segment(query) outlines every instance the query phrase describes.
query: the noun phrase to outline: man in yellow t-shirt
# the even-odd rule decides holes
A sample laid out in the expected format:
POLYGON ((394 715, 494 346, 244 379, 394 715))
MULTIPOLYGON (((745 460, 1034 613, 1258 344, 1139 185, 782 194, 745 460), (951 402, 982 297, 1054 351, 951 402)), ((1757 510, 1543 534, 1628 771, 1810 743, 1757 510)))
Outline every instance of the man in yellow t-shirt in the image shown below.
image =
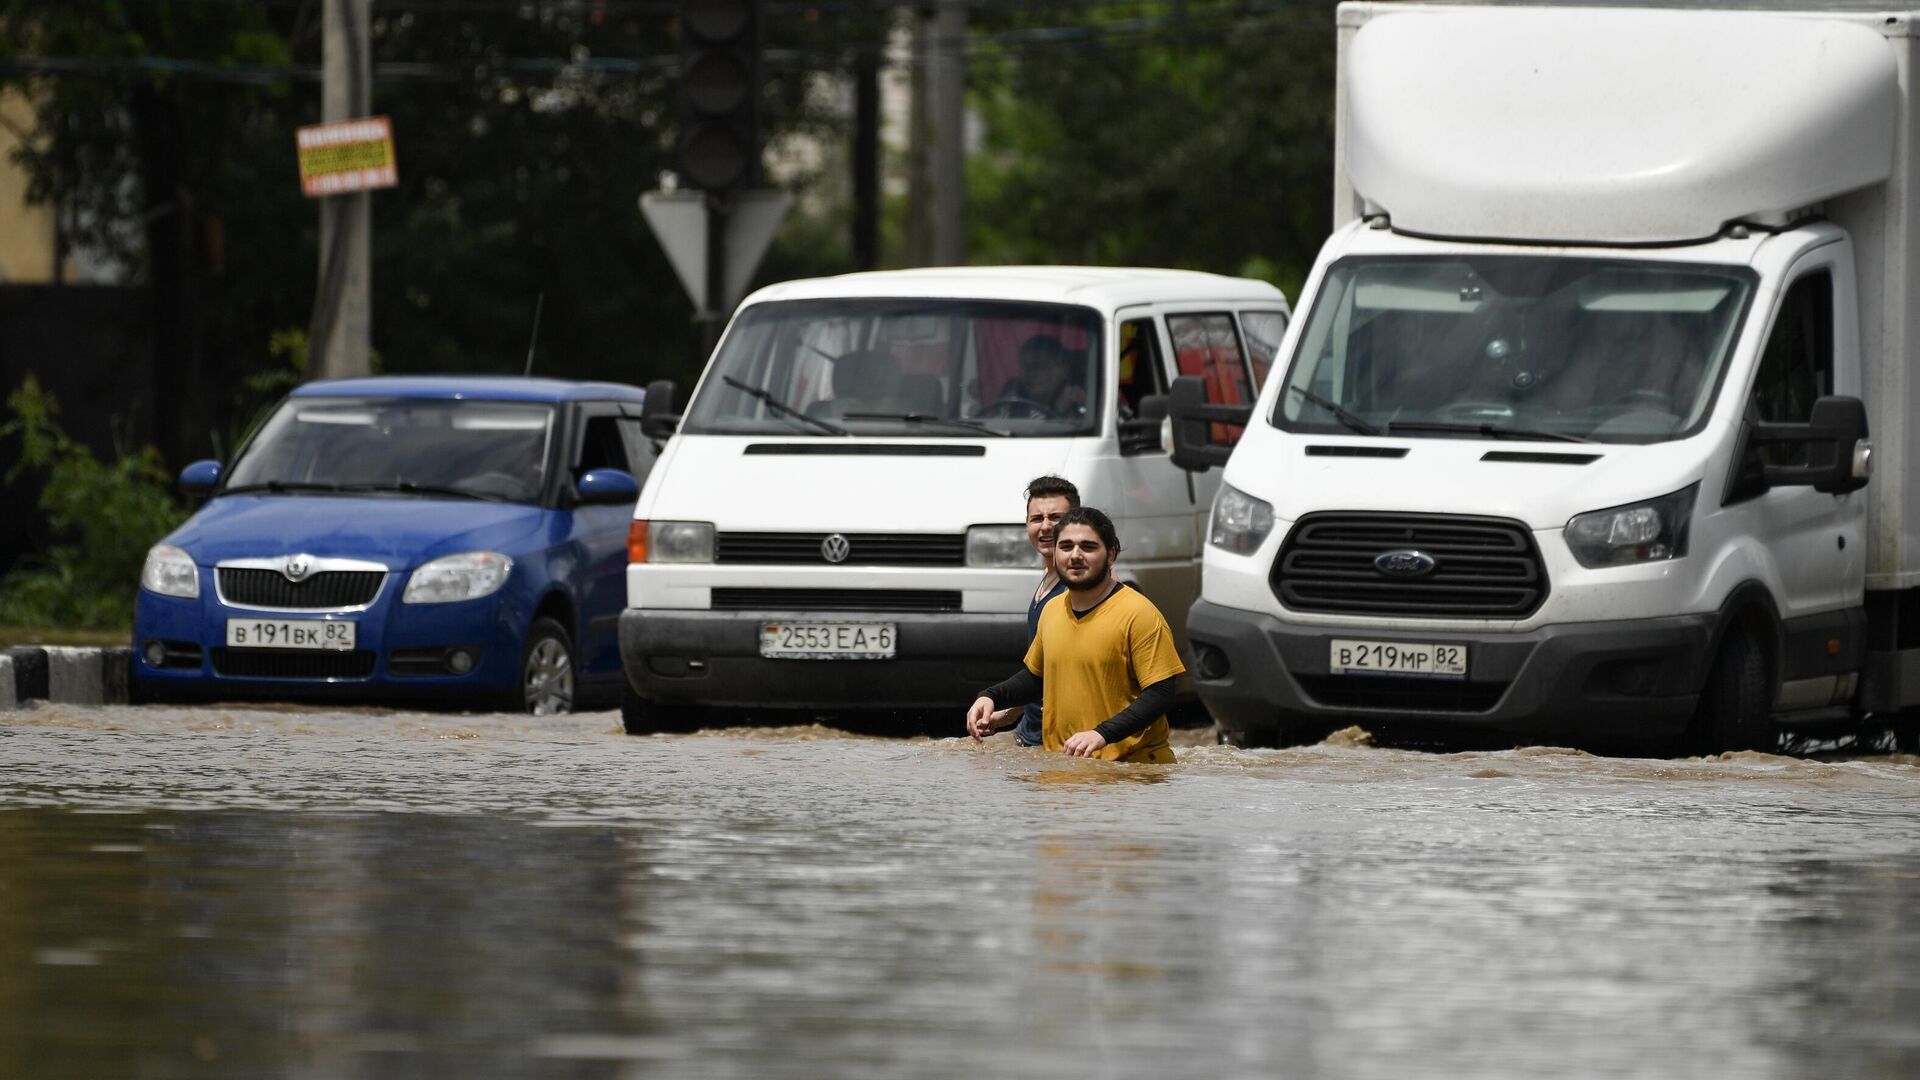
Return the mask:
POLYGON ((994 730, 994 711, 1043 697, 1043 747, 1072 755, 1134 762, 1173 763, 1164 711, 1173 700, 1176 678, 1184 672, 1168 624, 1148 598, 1114 578, 1112 570, 1119 548, 1113 522, 1098 509, 1079 507, 1068 512, 1054 529, 1054 568, 1068 590, 1045 605, 1023 668, 1010 678, 982 692, 969 710, 966 727, 976 740, 994 730))

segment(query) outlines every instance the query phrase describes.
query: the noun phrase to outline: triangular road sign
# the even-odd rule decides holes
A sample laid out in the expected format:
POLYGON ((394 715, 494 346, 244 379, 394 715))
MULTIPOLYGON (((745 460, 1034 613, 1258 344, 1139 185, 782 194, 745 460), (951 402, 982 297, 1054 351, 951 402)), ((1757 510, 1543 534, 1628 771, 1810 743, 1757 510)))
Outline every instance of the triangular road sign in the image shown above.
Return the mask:
POLYGON ((723 236, 726 295, 710 306, 707 295, 708 263, 708 207, 706 194, 698 191, 648 192, 640 196, 640 209, 701 316, 726 315, 741 298, 790 208, 792 198, 784 192, 769 190, 738 192, 732 198, 723 236))

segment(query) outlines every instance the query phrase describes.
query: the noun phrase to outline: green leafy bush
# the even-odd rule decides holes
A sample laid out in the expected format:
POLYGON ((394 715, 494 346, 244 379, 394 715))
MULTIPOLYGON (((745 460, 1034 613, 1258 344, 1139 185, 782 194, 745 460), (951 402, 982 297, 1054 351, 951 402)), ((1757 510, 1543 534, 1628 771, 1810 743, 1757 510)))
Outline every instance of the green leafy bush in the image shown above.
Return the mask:
POLYGON ((0 427, 0 439, 18 437, 21 454, 4 478, 10 482, 27 469, 44 470, 48 475, 38 505, 44 510, 59 542, 43 554, 25 560, 0 580, 0 624, 52 626, 72 628, 113 628, 131 625, 134 599, 146 550, 186 518, 186 510, 171 492, 173 484, 156 449, 149 445, 131 453, 121 449, 111 463, 101 463, 88 448, 72 441, 58 424, 59 404, 30 374, 6 399, 15 419, 0 427))

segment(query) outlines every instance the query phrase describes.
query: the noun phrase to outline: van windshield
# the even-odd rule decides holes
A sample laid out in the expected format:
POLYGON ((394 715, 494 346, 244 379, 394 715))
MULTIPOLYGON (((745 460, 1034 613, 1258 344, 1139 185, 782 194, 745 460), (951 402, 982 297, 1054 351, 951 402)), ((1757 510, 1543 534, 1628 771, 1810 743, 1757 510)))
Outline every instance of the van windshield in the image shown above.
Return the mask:
POLYGON ((681 431, 708 434, 777 434, 790 437, 901 436, 948 438, 1076 435, 1096 430, 1102 321, 1092 309, 1067 305, 961 300, 857 298, 763 303, 737 315, 682 424, 681 431))
POLYGON ((548 465, 554 409, 539 403, 461 400, 340 397, 292 397, 282 403, 247 446, 226 479, 224 492, 285 493, 366 493, 531 502, 539 499, 548 465))
POLYGON ((1653 443, 1685 437, 1703 426, 1756 280, 1745 268, 1617 260, 1515 256, 1467 257, 1368 257, 1343 260, 1329 267, 1270 419, 1284 431, 1437 437, 1500 437, 1581 440, 1608 443, 1653 443))

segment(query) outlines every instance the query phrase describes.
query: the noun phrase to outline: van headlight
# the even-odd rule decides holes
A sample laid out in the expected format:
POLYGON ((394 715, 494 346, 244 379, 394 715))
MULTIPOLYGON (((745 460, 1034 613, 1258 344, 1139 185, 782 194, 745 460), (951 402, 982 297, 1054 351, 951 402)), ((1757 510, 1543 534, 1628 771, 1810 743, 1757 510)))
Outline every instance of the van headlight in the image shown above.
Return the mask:
POLYGON ((1677 492, 1644 502, 1580 514, 1567 521, 1563 534, 1573 556, 1585 568, 1600 568, 1679 558, 1687 554, 1689 526, 1698 488, 1697 483, 1677 492))
POLYGON ((1208 541, 1211 545, 1239 555, 1249 555, 1256 551, 1273 529, 1275 519, 1271 504, 1222 483, 1214 502, 1210 518, 1208 541))
POLYGON ((191 599, 199 596, 197 569, 191 556, 180 548, 165 544, 152 547, 147 554, 140 578, 142 587, 155 594, 191 599))
POLYGON ((686 521, 654 521, 649 524, 645 561, 656 563, 711 563, 715 561, 716 543, 716 531, 713 523, 686 521))
POLYGON ((434 559, 415 569, 410 576, 403 597, 403 603, 416 604, 451 602, 481 598, 498 590, 508 578, 513 562, 511 558, 501 553, 480 551, 457 554, 434 559))
POLYGON ((969 528, 966 538, 965 561, 971 567, 1008 568, 1038 568, 1041 564, 1039 554, 1032 545, 1024 525, 1011 526, 976 526, 969 528))

